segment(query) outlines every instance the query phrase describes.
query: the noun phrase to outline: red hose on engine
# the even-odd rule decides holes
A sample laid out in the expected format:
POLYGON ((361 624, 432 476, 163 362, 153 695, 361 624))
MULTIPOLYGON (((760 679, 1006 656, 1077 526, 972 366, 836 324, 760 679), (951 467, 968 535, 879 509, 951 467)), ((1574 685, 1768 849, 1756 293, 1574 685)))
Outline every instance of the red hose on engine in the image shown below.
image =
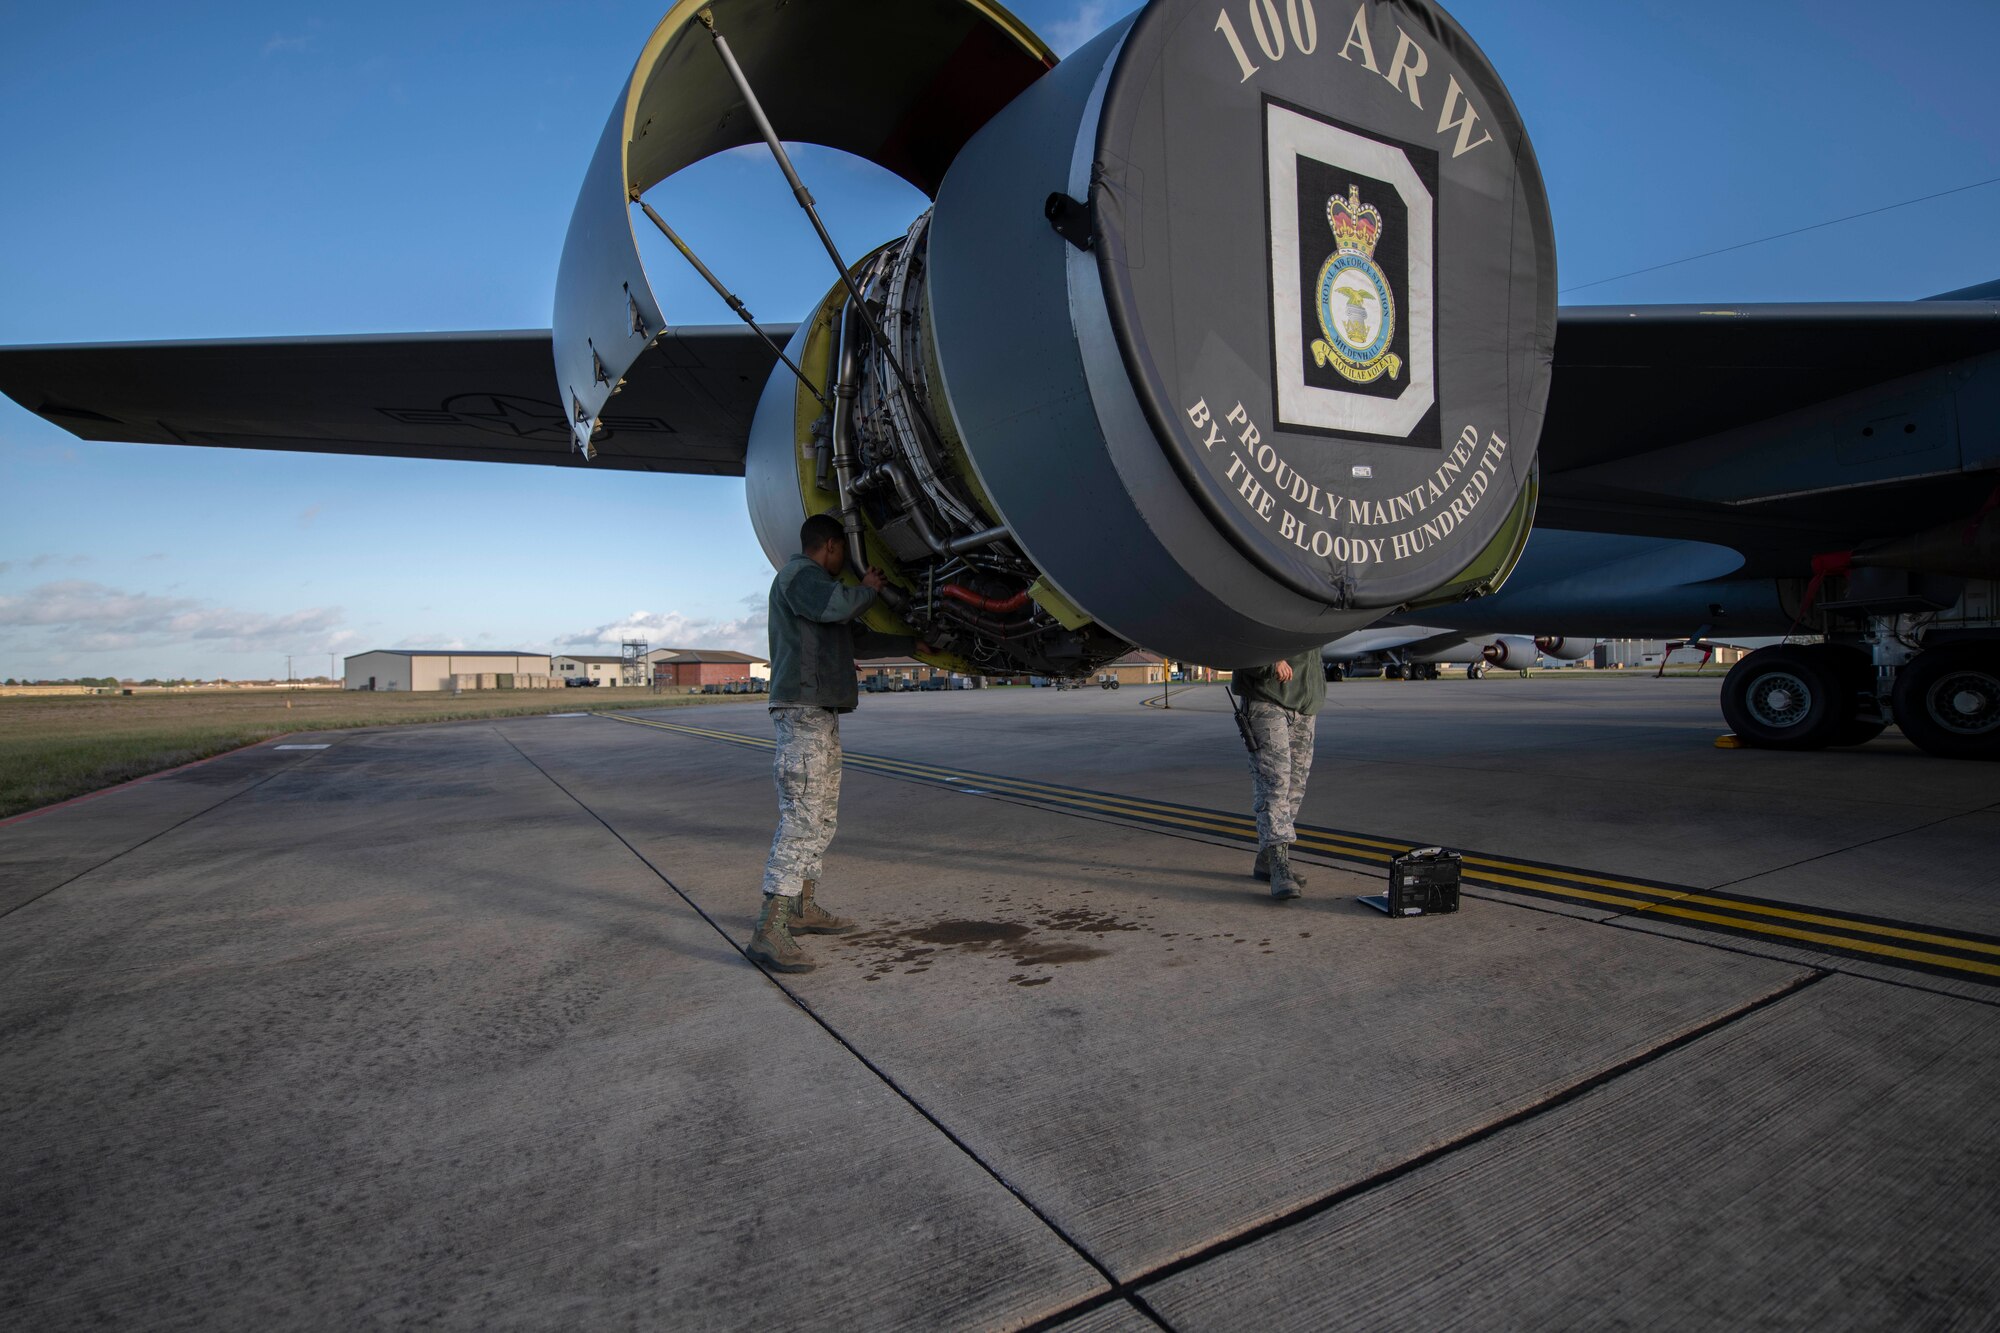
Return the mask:
POLYGON ((981 595, 956 583, 945 585, 938 590, 941 595, 989 613, 1004 614, 1019 610, 1030 601, 1029 593, 1024 590, 1006 598, 994 598, 981 595))

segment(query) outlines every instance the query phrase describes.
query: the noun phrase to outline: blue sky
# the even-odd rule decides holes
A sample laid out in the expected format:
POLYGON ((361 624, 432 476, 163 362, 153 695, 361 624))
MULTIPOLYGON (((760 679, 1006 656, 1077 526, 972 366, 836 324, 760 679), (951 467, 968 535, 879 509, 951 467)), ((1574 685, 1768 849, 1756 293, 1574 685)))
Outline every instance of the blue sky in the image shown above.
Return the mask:
MULTIPOLYGON (((561 241, 585 160, 662 2, 438 3, 9 6, 0 30, 0 344, 546 326, 561 241)), ((584 649, 636 630, 656 643, 758 646, 768 570, 742 509, 741 481, 81 443, 0 399, 0 677, 123 674, 252 677, 324 671, 328 652, 421 645, 584 649)), ((2000 174, 2000 122, 1990 106, 2000 4, 1946 0, 1897 13, 1860 1, 1462 0, 1450 7, 1502 71, 1529 124, 1552 193, 1564 287, 2000 174)), ((2000 185, 1567 295, 1569 302, 1902 299, 2000 277, 2000 185)), ((657 190, 697 247, 763 319, 797 319, 828 283, 826 264, 769 162, 731 154, 657 190)), ((866 164, 810 151, 800 161, 838 239, 851 255, 903 229, 922 200, 866 164)), ((1013 8, 1064 51, 1134 6, 1128 1, 1021 0, 1013 8)), ((648 254, 657 288, 677 323, 727 322, 727 311, 669 255, 648 254)), ((1317 0, 1322 25, 1344 18, 1344 0, 1317 0)))

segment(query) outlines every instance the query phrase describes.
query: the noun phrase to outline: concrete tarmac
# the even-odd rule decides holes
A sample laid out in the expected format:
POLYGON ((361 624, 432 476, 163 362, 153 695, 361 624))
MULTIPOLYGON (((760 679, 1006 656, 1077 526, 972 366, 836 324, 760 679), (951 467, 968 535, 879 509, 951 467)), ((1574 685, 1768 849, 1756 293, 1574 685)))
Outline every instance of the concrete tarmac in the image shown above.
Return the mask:
POLYGON ((743 960, 775 808, 761 705, 325 734, 326 750, 256 749, 0 827, 0 1307, 9 1326, 549 1326, 1138 1328, 2000 1326, 2000 965, 2000 767, 1928 759, 1892 734, 1849 754, 1715 750, 1714 682, 1575 677, 1333 685, 1301 823, 1573 869, 1564 884, 1650 884, 1680 915, 1502 886, 1472 888, 1458 915, 1393 922, 1353 901, 1381 887, 1379 867, 1309 852, 1307 898, 1278 907, 1247 874, 1248 769, 1219 691, 1197 688, 1153 709, 1138 689, 870 696, 842 727, 851 760, 822 896, 864 929, 808 942, 817 972, 771 979, 743 960))

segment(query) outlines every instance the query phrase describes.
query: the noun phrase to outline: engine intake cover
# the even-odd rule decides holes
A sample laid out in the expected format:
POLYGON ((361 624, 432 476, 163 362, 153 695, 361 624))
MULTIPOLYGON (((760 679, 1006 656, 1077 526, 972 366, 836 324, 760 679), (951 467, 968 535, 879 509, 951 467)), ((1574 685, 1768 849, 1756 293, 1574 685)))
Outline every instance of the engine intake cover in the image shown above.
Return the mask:
POLYGON ((1377 607, 1421 599, 1455 579, 1501 528, 1528 481, 1550 378, 1555 322, 1555 252, 1546 195, 1526 133, 1500 79, 1471 40, 1435 5, 1241 0, 1231 5, 1155 5, 1138 21, 1115 65, 1098 130, 1096 174, 1100 272, 1118 342, 1149 419, 1205 506, 1261 565, 1307 595, 1377 607))
POLYGON ((934 220, 932 300, 947 396, 975 467, 1029 553, 1078 602, 1128 638, 1203 661, 1250 660, 1398 607, 1491 592, 1517 559, 1532 517, 1535 451, 1552 368, 1556 291, 1552 222, 1533 150, 1500 78, 1453 19, 1426 1, 1160 0, 1073 56, 976 135, 947 176, 934 220), (1088 558, 1063 528, 1082 525, 1121 577, 1175 617, 1165 622, 1078 563, 1088 558), (1089 204, 1089 252, 1058 236, 1042 213, 1057 192, 1089 204), (1097 492, 1084 457, 1107 452, 1119 495, 1097 492), (1064 348, 1049 346, 1056 319, 1020 313, 1043 301, 1059 302, 1064 348))

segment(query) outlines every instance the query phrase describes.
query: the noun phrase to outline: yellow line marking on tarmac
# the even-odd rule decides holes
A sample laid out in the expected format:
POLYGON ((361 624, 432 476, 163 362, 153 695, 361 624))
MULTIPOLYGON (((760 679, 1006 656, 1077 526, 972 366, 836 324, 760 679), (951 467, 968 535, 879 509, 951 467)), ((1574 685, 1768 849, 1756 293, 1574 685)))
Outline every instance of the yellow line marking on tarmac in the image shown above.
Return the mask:
MULTIPOLYGON (((1483 883, 1641 914, 1654 914, 1908 962, 1927 967, 2000 978, 2000 965, 1898 946, 1889 939, 2000 956, 2000 943, 1705 894, 1695 889, 1627 881, 1580 871, 1531 865, 1468 853, 1463 862, 1483 883), (1833 934, 1805 928, 1822 925, 1855 934, 1833 934)), ((869 754, 849 754, 846 761, 858 768, 989 793, 1019 796, 1049 804, 1237 838, 1255 837, 1255 819, 1240 815, 1017 778, 975 773, 923 762, 869 754)), ((1402 843, 1327 830, 1300 829, 1299 846, 1349 859, 1385 864, 1406 849, 1402 843)), ((766 751, 776 748, 771 739, 605 712, 610 719, 766 751)))

